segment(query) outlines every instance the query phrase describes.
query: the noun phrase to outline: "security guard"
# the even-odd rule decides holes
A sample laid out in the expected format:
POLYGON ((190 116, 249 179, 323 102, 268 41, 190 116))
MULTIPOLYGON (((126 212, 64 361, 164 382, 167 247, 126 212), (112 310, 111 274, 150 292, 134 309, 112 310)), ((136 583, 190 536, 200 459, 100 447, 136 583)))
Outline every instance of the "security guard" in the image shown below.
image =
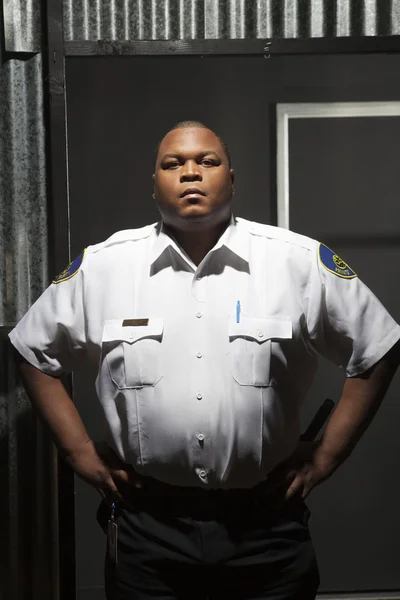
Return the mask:
POLYGON ((117 600, 156 598, 308 600, 315 597, 318 584, 318 570, 307 524, 309 514, 304 499, 316 485, 329 477, 350 453, 377 410, 397 366, 400 328, 344 260, 323 244, 293 232, 233 217, 231 207, 234 176, 226 143, 198 122, 182 122, 167 133, 158 148, 153 190, 163 222, 117 233, 104 242, 89 247, 59 275, 9 335, 20 359, 19 371, 32 402, 48 426, 62 454, 78 475, 98 489, 104 498, 99 518, 108 534, 106 576, 108 597, 117 600), (343 367, 347 374, 342 397, 319 443, 299 444, 299 408, 305 399, 317 367, 317 352, 343 367), (59 377, 83 361, 97 368, 96 388, 108 435, 102 450, 91 441, 59 377))

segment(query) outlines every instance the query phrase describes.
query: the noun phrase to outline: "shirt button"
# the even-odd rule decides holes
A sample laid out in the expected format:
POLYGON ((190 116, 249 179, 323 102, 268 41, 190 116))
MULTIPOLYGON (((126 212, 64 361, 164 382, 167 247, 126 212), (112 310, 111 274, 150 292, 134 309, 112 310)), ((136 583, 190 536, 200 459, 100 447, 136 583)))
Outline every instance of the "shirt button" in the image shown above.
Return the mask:
POLYGON ((129 337, 130 340, 133 340, 134 338, 133 334, 130 334, 129 337))
POLYGON ((260 331, 259 330, 258 335, 260 338, 264 337, 264 335, 262 331, 260 331))
POLYGON ((203 479, 206 475, 206 471, 203 469, 199 471, 200 478, 201 477, 203 477, 203 479))
POLYGON ((199 277, 195 278, 198 280, 196 281, 201 281, 202 277, 197 276, 199 277))
POLYGON ((200 352, 198 352, 197 355, 198 358, 201 358, 202 357, 202 353, 200 352))
POLYGON ((203 316, 201 312, 197 312, 196 315, 197 318, 201 318, 203 316))
POLYGON ((199 393, 197 395, 197 399, 200 400, 201 400, 203 396, 201 395, 203 394, 199 393))
POLYGON ((200 441, 204 441, 204 435, 201 433, 200 432, 197 436, 197 439, 200 441))

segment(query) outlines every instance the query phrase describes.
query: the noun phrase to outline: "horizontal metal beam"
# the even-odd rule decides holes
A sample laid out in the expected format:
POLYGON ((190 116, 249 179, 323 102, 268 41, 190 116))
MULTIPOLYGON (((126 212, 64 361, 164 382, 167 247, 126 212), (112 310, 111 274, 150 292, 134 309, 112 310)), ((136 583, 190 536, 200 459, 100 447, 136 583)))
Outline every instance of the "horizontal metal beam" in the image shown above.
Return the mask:
POLYGON ((65 42, 65 56, 121 56, 144 55, 222 55, 231 54, 238 55, 247 54, 254 55, 268 53, 268 40, 181 40, 161 41, 157 40, 151 41, 123 41, 100 40, 96 41, 73 41, 65 42))
POLYGON ((324 594, 317 594, 316 600, 400 600, 400 596, 399 592, 377 592, 373 593, 356 593, 324 594))
POLYGON ((400 52, 400 36, 360 37, 324 38, 290 39, 239 39, 229 40, 225 39, 217 40, 154 40, 126 41, 101 40, 93 41, 65 41, 64 46, 65 56, 125 56, 186 55, 258 55, 267 57, 278 55, 303 54, 313 54, 374 53, 381 52, 385 53, 400 52))

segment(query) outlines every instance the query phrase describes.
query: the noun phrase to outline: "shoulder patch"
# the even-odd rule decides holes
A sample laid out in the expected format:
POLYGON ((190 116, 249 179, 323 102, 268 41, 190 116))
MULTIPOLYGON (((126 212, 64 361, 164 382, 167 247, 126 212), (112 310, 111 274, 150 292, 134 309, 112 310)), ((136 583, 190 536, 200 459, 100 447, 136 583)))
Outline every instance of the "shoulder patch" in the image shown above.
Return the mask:
POLYGON ((357 275, 349 266, 346 262, 345 262, 328 247, 321 243, 319 246, 319 258, 321 262, 325 269, 341 278, 350 279, 357 277, 357 275))
POLYGON ((72 278, 78 271, 83 261, 85 254, 86 248, 82 253, 71 262, 53 281, 52 283, 57 284, 72 278))

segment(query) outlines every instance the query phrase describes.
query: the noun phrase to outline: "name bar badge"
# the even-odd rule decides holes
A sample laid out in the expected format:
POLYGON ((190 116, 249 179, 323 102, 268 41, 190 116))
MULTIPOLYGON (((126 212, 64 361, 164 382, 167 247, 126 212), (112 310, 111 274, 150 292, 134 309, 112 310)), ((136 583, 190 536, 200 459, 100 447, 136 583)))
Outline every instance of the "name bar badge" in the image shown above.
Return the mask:
POLYGON ((123 327, 134 326, 148 326, 149 322, 149 321, 148 317, 147 319, 125 319, 122 324, 123 327))

